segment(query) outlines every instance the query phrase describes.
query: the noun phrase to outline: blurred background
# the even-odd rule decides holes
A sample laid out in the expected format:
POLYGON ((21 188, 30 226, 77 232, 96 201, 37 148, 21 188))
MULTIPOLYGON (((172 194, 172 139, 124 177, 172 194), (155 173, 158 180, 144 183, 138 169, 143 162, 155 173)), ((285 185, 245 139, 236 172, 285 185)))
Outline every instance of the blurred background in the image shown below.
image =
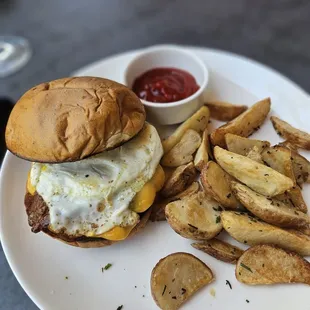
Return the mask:
MULTIPOLYGON (((14 102, 28 89, 38 83, 70 75, 71 72, 85 65, 110 55, 159 43, 172 43, 210 47, 229 51, 249 57, 265 64, 279 71, 310 92, 310 42, 309 38, 310 20, 310 2, 306 0, 279 0, 275 1, 265 0, 248 1, 244 0, 190 0, 76 0, 72 1, 54 0, 50 1, 34 0, 0 0, 0 35, 16 35, 28 39, 32 50, 32 56, 27 64, 14 74, 0 78, 0 97, 5 99, 0 101, 0 124, 2 149, 3 153, 3 132, 7 116, 11 107, 10 102, 14 102)), ((20 287, 8 266, 0 246, 0 309, 37 309, 20 287)))

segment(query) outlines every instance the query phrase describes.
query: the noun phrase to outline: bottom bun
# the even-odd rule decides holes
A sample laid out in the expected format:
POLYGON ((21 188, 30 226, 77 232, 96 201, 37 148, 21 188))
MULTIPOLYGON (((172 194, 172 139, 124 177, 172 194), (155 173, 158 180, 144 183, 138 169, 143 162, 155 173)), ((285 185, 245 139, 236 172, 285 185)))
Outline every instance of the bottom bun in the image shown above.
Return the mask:
POLYGON ((56 233, 48 229, 49 221, 49 213, 48 208, 42 197, 37 193, 33 195, 27 192, 25 196, 25 204, 26 210, 28 217, 28 224, 32 227, 32 231, 36 233, 41 231, 53 238, 72 246, 84 248, 96 248, 108 246, 113 244, 117 242, 123 241, 130 237, 134 235, 145 227, 149 219, 151 212, 151 208, 144 212, 139 214, 140 216, 140 220, 130 233, 126 239, 118 241, 113 241, 101 238, 88 237, 84 236, 80 237, 71 237, 63 233, 56 233))

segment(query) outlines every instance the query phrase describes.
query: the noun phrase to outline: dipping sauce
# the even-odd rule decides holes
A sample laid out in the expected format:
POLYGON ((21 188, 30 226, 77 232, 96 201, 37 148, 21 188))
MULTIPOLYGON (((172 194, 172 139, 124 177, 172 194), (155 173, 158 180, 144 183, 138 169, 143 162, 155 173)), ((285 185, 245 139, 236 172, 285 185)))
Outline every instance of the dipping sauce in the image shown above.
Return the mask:
POLYGON ((135 80, 133 84, 132 89, 138 97, 147 101, 159 103, 166 103, 178 101, 186 98, 190 96, 196 92, 200 88, 196 81, 194 77, 189 73, 183 70, 175 68, 154 68, 144 73, 135 80))

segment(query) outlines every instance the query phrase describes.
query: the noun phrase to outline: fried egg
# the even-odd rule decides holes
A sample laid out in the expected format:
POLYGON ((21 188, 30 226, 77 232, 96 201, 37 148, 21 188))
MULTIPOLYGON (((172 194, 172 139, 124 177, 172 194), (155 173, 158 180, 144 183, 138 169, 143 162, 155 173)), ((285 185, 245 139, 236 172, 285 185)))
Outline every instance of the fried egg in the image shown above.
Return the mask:
POLYGON ((146 124, 144 128, 136 137, 117 148, 76 162, 56 164, 49 164, 33 163, 28 182, 28 191, 34 193, 35 191, 43 198, 49 209, 50 219, 49 229, 55 232, 65 231, 67 235, 97 237, 108 237, 110 231, 128 228, 121 232, 126 235, 139 222, 139 216, 137 212, 143 212, 152 204, 157 190, 161 187, 164 180, 158 166, 163 153, 161 141, 156 129, 151 124, 146 124))

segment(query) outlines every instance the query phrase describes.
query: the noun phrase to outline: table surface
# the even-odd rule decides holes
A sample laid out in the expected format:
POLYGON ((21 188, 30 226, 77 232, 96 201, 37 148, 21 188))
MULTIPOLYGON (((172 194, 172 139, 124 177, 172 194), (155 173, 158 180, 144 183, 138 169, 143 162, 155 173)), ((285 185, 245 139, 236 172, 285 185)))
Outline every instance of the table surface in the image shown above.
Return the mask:
MULTIPOLYGON (((24 36, 30 40, 33 50, 33 57, 26 67, 12 76, 0 80, 0 96, 8 96, 16 100, 28 89, 38 83, 66 76, 75 70, 98 59, 117 53, 159 43, 173 43, 211 47, 225 50, 244 55, 266 64, 281 72, 310 92, 310 42, 308 32, 310 28, 310 2, 306 0, 280 0, 276 1, 262 0, 251 1, 243 0, 197 0, 193 1, 183 0, 130 0, 77 0, 71 1, 55 0, 51 1, 31 0, 0 0, 0 34, 10 34, 24 36)), ((0 309, 37 309, 18 284, 7 263, 0 245, 0 309)))

